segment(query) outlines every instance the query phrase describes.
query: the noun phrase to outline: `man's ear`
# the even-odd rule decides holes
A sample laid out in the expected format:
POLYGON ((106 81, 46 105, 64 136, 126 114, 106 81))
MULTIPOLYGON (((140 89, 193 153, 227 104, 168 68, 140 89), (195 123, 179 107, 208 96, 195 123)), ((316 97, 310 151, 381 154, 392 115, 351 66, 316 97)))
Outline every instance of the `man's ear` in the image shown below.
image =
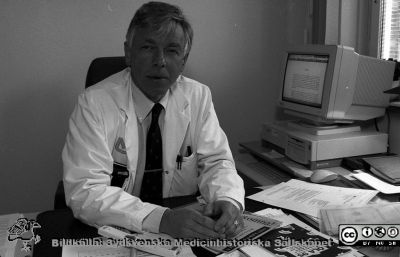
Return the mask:
POLYGON ((131 65, 131 53, 130 48, 128 44, 129 43, 125 41, 124 43, 124 47, 125 61, 126 64, 129 68, 131 65))
POLYGON ((182 62, 181 71, 182 72, 183 72, 186 62, 188 58, 188 55, 190 54, 186 54, 183 58, 182 62))

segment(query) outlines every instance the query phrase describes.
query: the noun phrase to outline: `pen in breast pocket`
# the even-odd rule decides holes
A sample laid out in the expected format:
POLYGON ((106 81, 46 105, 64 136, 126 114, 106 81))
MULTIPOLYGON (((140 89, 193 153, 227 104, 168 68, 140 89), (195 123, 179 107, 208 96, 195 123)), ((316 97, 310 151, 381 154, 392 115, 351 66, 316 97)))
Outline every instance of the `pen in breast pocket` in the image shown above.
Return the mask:
POLYGON ((181 170, 182 164, 182 156, 179 154, 178 154, 176 159, 177 167, 178 170, 181 170))
POLYGON ((190 156, 192 154, 192 150, 190 146, 187 146, 187 156, 190 156))

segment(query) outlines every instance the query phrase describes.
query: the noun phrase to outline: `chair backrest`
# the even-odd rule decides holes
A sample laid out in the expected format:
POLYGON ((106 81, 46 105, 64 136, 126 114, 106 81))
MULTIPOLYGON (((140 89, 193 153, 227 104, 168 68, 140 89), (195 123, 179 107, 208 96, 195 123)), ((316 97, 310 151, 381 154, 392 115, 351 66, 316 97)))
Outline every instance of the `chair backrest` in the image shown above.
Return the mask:
POLYGON ((90 65, 88 70, 86 79, 85 88, 86 88, 101 81, 106 78, 113 74, 118 72, 126 68, 127 66, 125 62, 125 58, 122 56, 118 56, 116 57, 99 57, 93 60, 90 65))

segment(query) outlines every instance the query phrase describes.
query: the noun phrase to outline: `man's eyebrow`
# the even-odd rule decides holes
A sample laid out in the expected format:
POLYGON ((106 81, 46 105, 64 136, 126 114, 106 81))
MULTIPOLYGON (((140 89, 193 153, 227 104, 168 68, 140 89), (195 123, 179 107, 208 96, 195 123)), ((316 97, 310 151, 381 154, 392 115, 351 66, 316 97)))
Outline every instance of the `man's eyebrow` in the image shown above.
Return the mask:
POLYGON ((182 48, 182 45, 180 43, 174 42, 172 42, 168 44, 168 47, 175 47, 182 48))
POLYGON ((147 43, 155 44, 156 41, 150 38, 146 38, 145 41, 147 43))
MULTIPOLYGON (((174 42, 169 42, 167 45, 167 47, 178 48, 183 48, 182 44, 178 42, 176 42, 172 41, 174 42)), ((157 44, 157 41, 151 38, 145 38, 144 42, 150 44, 157 44)))

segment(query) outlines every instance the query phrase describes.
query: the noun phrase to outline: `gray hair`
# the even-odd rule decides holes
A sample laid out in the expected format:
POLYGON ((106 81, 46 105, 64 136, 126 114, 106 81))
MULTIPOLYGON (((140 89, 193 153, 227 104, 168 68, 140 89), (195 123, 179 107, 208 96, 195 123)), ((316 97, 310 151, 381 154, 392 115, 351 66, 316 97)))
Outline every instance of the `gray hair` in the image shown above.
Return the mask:
POLYGON ((185 41, 185 57, 186 59, 190 51, 192 45, 193 35, 193 31, 191 26, 184 15, 181 9, 177 6, 161 2, 150 2, 141 6, 136 12, 130 23, 126 36, 126 41, 129 47, 130 45, 131 47, 135 32, 136 28, 152 28, 154 32, 162 36, 167 35, 175 30, 179 24, 183 30, 185 41))

